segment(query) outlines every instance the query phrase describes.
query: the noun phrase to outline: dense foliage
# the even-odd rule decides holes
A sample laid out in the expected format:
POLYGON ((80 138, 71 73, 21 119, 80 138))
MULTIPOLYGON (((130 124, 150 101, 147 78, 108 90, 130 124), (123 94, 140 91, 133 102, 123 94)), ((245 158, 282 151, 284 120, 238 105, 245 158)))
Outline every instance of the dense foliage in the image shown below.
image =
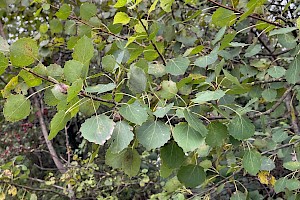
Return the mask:
POLYGON ((209 0, 205 1, 185 0, 116 0, 90 1, 0 0, 0 44, 1 104, 3 111, 1 118, 0 157, 0 199, 204 199, 230 199, 234 200, 259 199, 299 199, 300 148, 299 109, 300 57, 299 53, 300 5, 297 1, 263 0, 209 0))

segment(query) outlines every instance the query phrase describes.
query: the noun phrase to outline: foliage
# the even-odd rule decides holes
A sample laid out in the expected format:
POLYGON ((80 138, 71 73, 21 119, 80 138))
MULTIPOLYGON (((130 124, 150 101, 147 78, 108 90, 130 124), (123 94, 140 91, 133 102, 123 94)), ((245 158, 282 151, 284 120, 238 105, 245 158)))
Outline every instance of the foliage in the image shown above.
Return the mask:
POLYGON ((286 2, 261 0, 237 1, 191 1, 158 0, 150 1, 133 0, 103 1, 99 3, 79 1, 11 0, 0 2, 1 29, 0 46, 0 71, 2 78, 3 115, 9 126, 18 121, 35 122, 43 135, 43 144, 48 150, 58 173, 36 174, 29 171, 25 164, 15 165, 17 159, 2 165, 0 173, 0 199, 8 195, 15 197, 20 190, 29 199, 36 199, 35 195, 47 196, 49 191, 45 189, 36 194, 33 188, 22 185, 27 180, 41 182, 55 193, 59 191, 63 198, 88 198, 99 199, 110 198, 195 199, 204 197, 234 199, 260 199, 278 197, 294 200, 298 195, 300 183, 297 179, 300 167, 299 156, 299 85, 300 80, 299 29, 299 3, 291 0, 286 2), (72 150, 70 142, 71 136, 81 141, 72 150), (24 171, 24 175, 19 180, 19 171, 24 171), (134 180, 139 180, 140 190, 134 180))

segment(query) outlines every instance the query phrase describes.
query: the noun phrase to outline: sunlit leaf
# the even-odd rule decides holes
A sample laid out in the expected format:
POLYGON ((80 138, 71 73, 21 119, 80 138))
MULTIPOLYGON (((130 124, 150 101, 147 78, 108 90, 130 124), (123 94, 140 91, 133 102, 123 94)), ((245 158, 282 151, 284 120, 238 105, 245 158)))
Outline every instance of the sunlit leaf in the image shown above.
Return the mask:
POLYGON ((6 120, 12 122, 18 121, 27 117, 30 113, 30 103, 29 99, 26 99, 25 96, 21 95, 22 94, 18 94, 16 95, 11 95, 7 98, 5 104, 4 102, 3 114, 6 120))
POLYGON ((85 121, 81 126, 80 131, 81 132, 83 137, 89 141, 98 144, 102 145, 104 144, 106 140, 110 139, 114 129, 115 123, 105 115, 101 114, 102 115, 93 116, 85 121))

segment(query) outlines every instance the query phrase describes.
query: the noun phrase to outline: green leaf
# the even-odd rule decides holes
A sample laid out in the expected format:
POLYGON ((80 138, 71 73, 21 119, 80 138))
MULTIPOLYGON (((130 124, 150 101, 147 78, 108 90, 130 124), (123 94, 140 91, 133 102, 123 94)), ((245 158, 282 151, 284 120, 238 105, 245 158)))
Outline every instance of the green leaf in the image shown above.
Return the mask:
POLYGON ((122 151, 124 149, 128 147, 134 136, 133 131, 132 133, 133 128, 126 122, 124 121, 121 121, 117 122, 113 131, 112 138, 111 136, 112 142, 110 146, 110 149, 112 153, 118 153, 122 151))
POLYGON ((7 99, 5 103, 4 102, 3 114, 6 120, 12 122, 18 121, 22 119, 25 119, 30 113, 30 101, 24 96, 20 94, 16 94, 18 95, 10 95, 7 99))
POLYGON ((79 107, 79 111, 84 115, 87 117, 91 116, 91 115, 95 114, 95 113, 99 107, 100 106, 100 102, 99 101, 95 101, 89 98, 85 98, 82 102, 79 107))
POLYGON ((175 0, 160 0, 160 7, 166 12, 171 12, 171 8, 173 3, 175 0))
POLYGON ((210 123, 207 128, 208 128, 208 133, 205 140, 208 145, 212 147, 222 146, 224 144, 224 140, 228 138, 228 132, 227 127, 223 124, 219 122, 215 121, 210 123))
POLYGON ((141 161, 140 155, 138 154, 137 150, 130 148, 125 151, 122 162, 122 168, 127 175, 131 177, 136 176, 138 173, 140 169, 141 161))
POLYGON ((67 101, 69 102, 78 95, 81 90, 83 86, 83 80, 81 79, 77 79, 79 80, 74 81, 70 87, 68 88, 67 93, 67 101))
POLYGON ((274 78, 280 78, 285 75, 286 71, 287 70, 282 67, 278 66, 274 66, 272 67, 267 70, 268 74, 274 78))
POLYGON ((177 174, 178 180, 182 183, 187 187, 189 187, 193 188, 200 185, 205 181, 206 177, 206 175, 203 168, 197 165, 189 164, 190 165, 183 166, 180 168, 177 174))
POLYGON ((292 33, 287 33, 289 34, 281 34, 277 36, 278 40, 278 43, 283 47, 288 49, 292 49, 296 47, 297 45, 297 40, 293 35, 292 33))
POLYGON ((147 82, 147 78, 145 73, 143 69, 140 68, 135 66, 136 65, 132 65, 128 73, 128 85, 130 90, 135 93, 141 93, 145 91, 146 90, 147 82))
POLYGON ((215 63, 216 60, 217 62, 218 56, 217 52, 211 52, 211 53, 205 56, 200 57, 196 59, 195 64, 196 66, 204 68, 211 64, 215 63))
POLYGON ((154 75, 157 78, 161 77, 166 74, 165 67, 163 64, 157 63, 152 63, 150 64, 149 65, 148 70, 148 74, 154 75))
POLYGON ((286 185, 287 189, 291 191, 296 190, 300 188, 300 181, 295 178, 291 179, 289 179, 286 181, 286 185))
POLYGON ((34 75, 24 70, 21 70, 19 74, 19 77, 20 75, 28 86, 29 87, 34 87, 39 85, 42 84, 42 79, 37 77, 34 75))
POLYGON ((110 119, 106 115, 100 114, 101 115, 93 116, 85 121, 81 126, 80 131, 81 132, 83 137, 90 142, 91 142, 102 145, 104 144, 106 140, 110 139, 114 129, 115 123, 110 119))
POLYGON ((260 44, 254 44, 252 45, 251 45, 246 49, 245 54, 244 56, 247 57, 252 57, 260 52, 261 50, 262 49, 260 44))
POLYGON ((71 7, 67 4, 63 4, 55 15, 59 18, 63 20, 66 20, 68 18, 72 11, 71 7))
POLYGON ((188 58, 179 56, 180 57, 178 57, 174 59, 170 59, 167 64, 166 67, 166 72, 176 76, 179 75, 183 75, 186 71, 190 63, 189 59, 188 58))
POLYGON ((220 50, 222 50, 229 46, 230 46, 230 44, 235 37, 236 35, 235 31, 234 33, 230 33, 226 34, 222 40, 221 41, 221 45, 219 49, 220 50))
POLYGON ((166 106, 164 107, 157 107, 155 112, 153 112, 154 115, 159 118, 163 118, 171 109, 173 107, 174 103, 171 103, 166 106))
POLYGON ((125 149, 119 153, 112 153, 111 149, 110 148, 106 151, 105 160, 105 164, 110 166, 114 169, 120 168, 122 167, 122 163, 124 156, 127 151, 127 149, 125 149))
POLYGON ((113 83, 109 83, 107 84, 98 84, 94 86, 89 86, 85 88, 85 92, 92 93, 98 93, 98 94, 107 92, 112 90, 117 86, 113 83))
POLYGON ((38 53, 38 47, 36 43, 37 42, 32 39, 28 38, 22 38, 13 43, 10 48, 10 59, 12 63, 12 65, 21 67, 30 65, 31 64, 37 59, 38 53))
POLYGON ((213 13, 212 18, 212 23, 213 23, 217 26, 223 27, 226 26, 230 26, 235 23, 236 17, 236 16, 233 11, 223 8, 219 8, 213 13))
POLYGON ((171 142, 163 146, 160 151, 162 162, 168 166, 168 168, 174 169, 180 167, 183 163, 185 159, 185 155, 182 149, 182 148, 179 147, 176 142, 172 141, 171 142))
POLYGON ((272 140, 277 143, 280 143, 289 138, 289 137, 285 130, 281 129, 273 129, 272 132, 272 140))
POLYGON ((300 30, 300 17, 298 17, 296 21, 297 28, 300 30))
POLYGON ((74 59, 84 64, 85 65, 87 65, 90 61, 94 54, 94 48, 92 40, 86 36, 83 36, 83 37, 79 39, 74 47, 74 51, 72 55, 74 59))
POLYGON ((114 17, 113 24, 119 24, 117 23, 125 25, 129 23, 130 22, 130 18, 126 13, 122 12, 118 12, 114 17))
POLYGON ((286 177, 282 177, 277 180, 276 181, 274 187, 274 189, 277 194, 284 191, 286 187, 287 183, 287 179, 288 180, 286 177))
POLYGON ((247 8, 246 12, 243 13, 240 17, 238 22, 240 22, 246 18, 250 15, 253 14, 256 8, 262 5, 267 1, 265 0, 250 0, 247 4, 247 8))
POLYGON ((6 67, 7 68, 9 63, 8 58, 5 57, 3 53, 0 52, 0 75, 1 75, 6 71, 6 67))
POLYGON ((198 132, 196 131, 185 122, 184 122, 177 124, 173 130, 173 135, 174 139, 177 143, 184 151, 185 152, 193 151, 197 149, 202 143, 203 139, 202 135, 198 132))
POLYGON ((136 134, 139 141, 147 150, 155 149, 164 145, 170 138, 170 127, 162 122, 160 121, 148 121, 144 123, 137 130, 136 134))
POLYGON ((75 60, 70 60, 66 62, 65 61, 64 70, 64 76, 66 80, 70 83, 72 83, 82 77, 82 73, 83 65, 82 63, 75 60))
POLYGON ((80 7, 80 17, 85 20, 89 20, 92 16, 96 15, 97 11, 97 8, 95 4, 89 3, 85 2, 87 3, 83 3, 80 7))
POLYGON ((253 136, 255 132, 255 127, 248 118, 247 118, 243 116, 235 116, 230 122, 228 126, 228 130, 230 135, 234 137, 235 139, 240 140, 244 140, 249 138, 253 136))
POLYGON ((255 150, 249 150, 248 152, 247 150, 243 157, 243 161, 242 161, 244 169, 250 174, 252 175, 256 175, 259 171, 261 166, 262 161, 262 157, 260 153, 255 150))
POLYGON ((143 108, 137 101, 132 104, 130 104, 122 105, 119 110, 120 114, 127 120, 131 122, 136 124, 141 125, 148 119, 148 114, 145 108, 143 108))
POLYGON ((269 36, 271 36, 281 34, 286 34, 291 32, 295 30, 297 30, 297 28, 295 27, 288 27, 286 28, 275 29, 275 30, 269 32, 269 36))
POLYGON ((283 167, 289 170, 294 171, 299 170, 300 168, 300 162, 296 161, 291 161, 283 163, 283 167))
POLYGON ((270 171, 274 169, 275 169, 275 164, 273 160, 265 156, 263 156, 262 159, 262 163, 260 167, 260 170, 270 171))
POLYGON ((107 55, 103 57, 102 60, 102 66, 105 71, 112 73, 114 73, 116 69, 118 66, 116 62, 115 57, 112 55, 107 55))
POLYGON ((176 96, 176 95, 178 91, 178 89, 175 82, 171 81, 162 81, 161 86, 161 90, 157 92, 160 97, 164 99, 171 99, 176 96))
POLYGON ((69 112, 67 114, 64 110, 60 110, 55 114, 50 123, 50 132, 48 138, 50 140, 52 140, 58 133, 61 130, 65 127, 67 123, 71 118, 71 116, 69 112))
POLYGON ((273 89, 269 89, 269 88, 267 89, 262 92, 262 97, 266 100, 264 101, 271 102, 276 101, 277 91, 273 89))
POLYGON ((300 81, 300 56, 298 55, 291 63, 288 67, 288 70, 286 72, 286 78, 287 82, 291 84, 295 84, 296 82, 300 81))
POLYGON ((226 28, 228 27, 225 26, 221 28, 215 36, 215 38, 212 42, 213 46, 214 45, 219 41, 221 40, 224 35, 226 31, 226 28))
POLYGON ((223 72, 226 78, 227 79, 233 83, 241 87, 242 87, 242 86, 237 78, 229 73, 227 70, 223 69, 223 72))
POLYGON ((231 197, 230 196, 230 200, 247 200, 247 197, 243 192, 239 191, 235 191, 231 197))
POLYGON ((193 101, 193 102, 201 104, 207 102, 207 101, 218 100, 224 96, 225 94, 225 92, 221 90, 217 90, 213 91, 206 91, 200 92, 196 94, 196 98, 191 100, 193 101))
POLYGON ((49 23, 51 32, 53 34, 57 33, 61 33, 63 29, 63 26, 60 20, 56 19, 51 19, 49 23))
POLYGON ((189 126, 190 126, 195 130, 200 133, 203 137, 207 135, 207 131, 208 132, 205 125, 204 126, 201 120, 200 120, 196 114, 194 114, 189 110, 185 109, 183 113, 184 113, 184 116, 186 120, 187 121, 189 126))
POLYGON ((70 35, 75 35, 76 33, 76 22, 73 20, 67 20, 65 24, 65 34, 70 35))
POLYGON ((127 0, 118 0, 116 4, 114 6, 115 8, 119 8, 123 7, 127 4, 127 0))

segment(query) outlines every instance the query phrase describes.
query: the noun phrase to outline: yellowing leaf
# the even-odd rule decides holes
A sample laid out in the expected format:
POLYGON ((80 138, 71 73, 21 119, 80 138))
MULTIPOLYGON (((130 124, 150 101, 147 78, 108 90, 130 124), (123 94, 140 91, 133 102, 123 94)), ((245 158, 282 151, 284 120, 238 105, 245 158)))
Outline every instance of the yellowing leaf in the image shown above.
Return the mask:
POLYGON ((10 189, 8 190, 8 194, 9 194, 14 197, 17 193, 17 188, 14 186, 10 187, 10 189))
POLYGON ((117 24, 119 23, 124 25, 129 23, 130 22, 130 18, 126 13, 122 12, 118 12, 114 17, 114 19, 113 24, 117 24))
POLYGON ((296 21, 297 27, 300 31, 300 17, 298 17, 298 18, 296 21))
POLYGON ((274 186, 276 181, 275 177, 272 175, 267 171, 262 171, 258 173, 258 177, 260 182, 263 184, 270 185, 274 186))

